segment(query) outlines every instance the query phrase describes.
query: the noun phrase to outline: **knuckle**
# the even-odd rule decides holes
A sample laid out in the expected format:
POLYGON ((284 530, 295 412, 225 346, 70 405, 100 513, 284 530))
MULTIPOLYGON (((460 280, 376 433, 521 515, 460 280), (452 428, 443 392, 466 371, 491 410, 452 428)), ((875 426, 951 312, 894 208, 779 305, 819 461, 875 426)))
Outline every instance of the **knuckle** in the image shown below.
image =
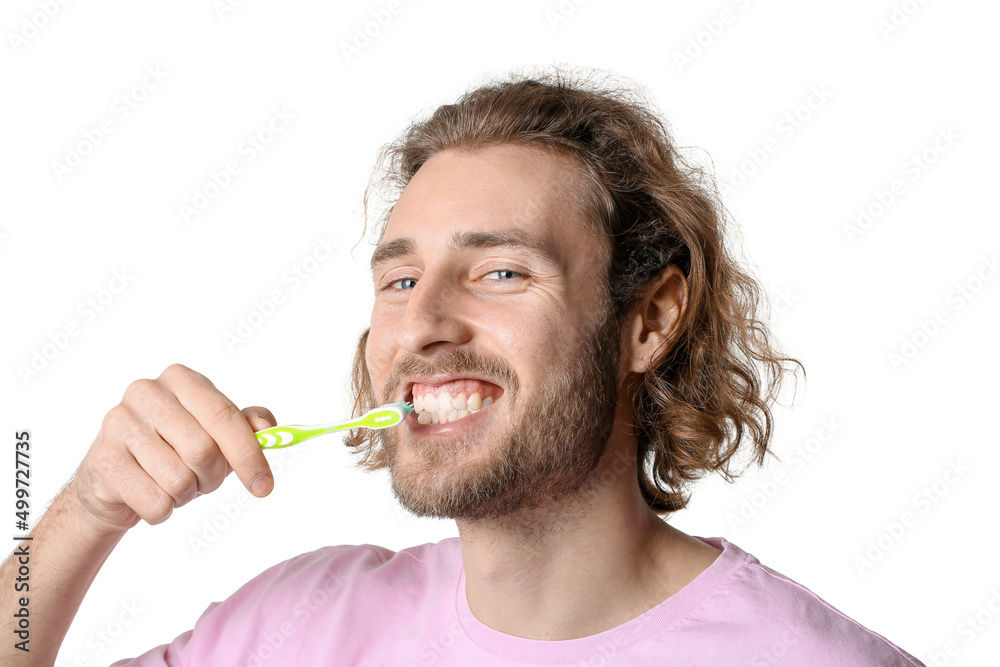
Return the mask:
POLYGON ((209 408, 208 416, 213 426, 226 426, 232 423, 238 416, 242 417, 242 413, 233 404, 226 402, 217 402, 209 408))
POLYGON ((166 491, 176 502, 178 506, 185 503, 194 497, 197 491, 197 487, 198 481, 196 475, 189 469, 185 469, 174 474, 167 483, 166 491))
POLYGON ((152 422, 154 424, 165 424, 170 421, 173 415, 164 405, 158 403, 147 410, 148 417, 152 422))
POLYGON ((172 380, 186 377, 194 371, 179 363, 173 363, 166 368, 161 374, 160 377, 164 379, 172 380))
POLYGON ((233 453, 229 458, 229 463, 233 469, 245 470, 251 468, 255 462, 254 451, 242 448, 233 453))
POLYGON ((197 468, 202 468, 208 466, 220 453, 216 443, 210 437, 205 437, 192 439, 186 444, 182 458, 190 465, 197 468))
POLYGON ((212 384, 207 377, 188 367, 178 363, 174 363, 167 367, 161 374, 160 379, 175 387, 198 386, 212 387, 212 384))
POLYGON ((154 399, 159 392, 159 384, 154 380, 142 378, 134 381, 128 385, 125 394, 125 400, 131 400, 139 402, 146 402, 154 399))
POLYGON ((106 414, 102 423, 101 431, 104 438, 118 436, 131 432, 135 427, 135 419, 130 410, 122 405, 118 405, 113 408, 106 414))
POLYGON ((162 522, 171 514, 174 508, 173 498, 167 494, 162 492, 155 495, 148 505, 145 510, 145 517, 149 523, 153 524, 162 522))
POLYGON ((88 467, 92 477, 103 479, 111 478, 120 473, 121 469, 120 459, 117 454, 107 448, 98 448, 91 456, 88 467))
POLYGON ((213 473, 205 476, 204 480, 199 483, 198 491, 202 494, 210 493, 218 489, 225 480, 225 475, 213 473))

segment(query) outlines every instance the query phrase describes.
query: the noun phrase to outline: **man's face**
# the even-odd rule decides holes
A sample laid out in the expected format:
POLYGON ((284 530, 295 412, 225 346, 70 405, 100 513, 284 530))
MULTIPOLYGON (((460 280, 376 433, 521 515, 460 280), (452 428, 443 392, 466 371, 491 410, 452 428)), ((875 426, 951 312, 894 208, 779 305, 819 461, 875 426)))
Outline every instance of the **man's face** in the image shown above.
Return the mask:
POLYGON ((566 195, 578 167, 566 158, 523 147, 499 145, 474 154, 446 151, 435 155, 420 168, 395 204, 374 259, 375 300, 365 356, 374 390, 383 403, 410 400, 419 408, 401 426, 374 432, 386 454, 394 492, 402 504, 417 515, 470 520, 497 519, 548 504, 580 488, 604 452, 613 428, 620 384, 620 332, 606 308, 604 278, 606 240, 592 235, 566 195), (501 238, 523 240, 527 245, 500 242, 501 238))

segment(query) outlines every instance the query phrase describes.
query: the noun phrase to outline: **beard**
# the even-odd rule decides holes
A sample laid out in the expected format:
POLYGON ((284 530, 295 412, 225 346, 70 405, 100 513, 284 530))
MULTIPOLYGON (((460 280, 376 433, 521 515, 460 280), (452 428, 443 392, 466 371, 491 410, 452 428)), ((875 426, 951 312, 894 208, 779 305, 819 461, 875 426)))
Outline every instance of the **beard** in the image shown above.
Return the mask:
POLYGON ((584 337, 582 349, 570 353, 561 368, 540 369, 544 383, 523 394, 515 372, 501 359, 476 357, 466 350, 447 350, 429 366, 410 354, 394 368, 383 397, 384 403, 407 374, 477 373, 504 387, 504 396, 478 426, 459 436, 439 436, 418 442, 401 443, 402 428, 383 429, 374 432, 387 458, 393 494, 404 507, 417 516, 472 521, 509 521, 518 524, 533 510, 547 506, 555 507, 557 502, 577 492, 586 483, 606 451, 614 426, 619 397, 620 326, 610 309, 605 309, 602 317, 584 337), (400 461, 402 446, 412 451, 407 462, 400 461))

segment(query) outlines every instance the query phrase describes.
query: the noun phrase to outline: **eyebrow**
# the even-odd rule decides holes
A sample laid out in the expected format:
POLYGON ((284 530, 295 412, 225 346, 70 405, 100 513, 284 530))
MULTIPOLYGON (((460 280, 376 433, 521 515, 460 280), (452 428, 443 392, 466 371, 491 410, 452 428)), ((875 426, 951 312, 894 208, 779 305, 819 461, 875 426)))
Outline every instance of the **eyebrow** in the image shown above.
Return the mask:
MULTIPOLYGON (((453 232, 447 248, 452 254, 469 249, 481 249, 497 247, 505 247, 526 249, 553 262, 555 257, 548 245, 532 235, 521 230, 498 230, 453 232)), ((397 257, 415 254, 415 239, 411 237, 400 237, 377 247, 371 258, 370 267, 373 274, 382 265, 397 257)))

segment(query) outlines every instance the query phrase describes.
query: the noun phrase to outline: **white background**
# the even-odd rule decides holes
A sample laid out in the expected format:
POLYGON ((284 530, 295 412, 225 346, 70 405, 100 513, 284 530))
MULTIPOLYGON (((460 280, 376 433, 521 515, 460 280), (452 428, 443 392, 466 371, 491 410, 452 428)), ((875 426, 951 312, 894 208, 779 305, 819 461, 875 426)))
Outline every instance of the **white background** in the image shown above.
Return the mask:
MULTIPOLYGON (((69 3, 47 18, 38 2, 9 0, 0 16, 0 146, 0 306, 4 315, 0 440, 8 454, 0 494, 13 536, 14 431, 31 430, 33 520, 69 478, 129 383, 180 362, 206 375, 240 406, 265 405, 284 423, 316 423, 348 416, 347 379, 355 342, 370 317, 369 245, 361 242, 361 196, 378 148, 414 119, 490 77, 516 67, 563 63, 606 69, 645 85, 684 148, 732 187, 726 196, 743 248, 772 299, 777 337, 808 369, 792 408, 778 408, 774 448, 783 459, 729 487, 716 477, 696 486, 693 504, 670 521, 689 534, 726 537, 929 664, 984 665, 1000 646, 1000 577, 996 569, 997 353, 999 280, 988 262, 1000 249, 995 202, 998 100, 997 4, 984 2, 649 2, 479 3, 402 1, 392 15, 388 2, 340 3, 299 2, 69 3), (242 169, 200 214, 186 222, 179 211, 232 158, 242 169), (246 341, 231 350, 223 339, 275 288, 286 298, 246 341), (240 143, 265 127, 277 107, 295 119, 249 162, 240 143), (53 168, 107 117, 114 128, 67 174, 53 168), (329 237, 343 249, 334 259, 309 264, 319 237, 329 237), (358 38, 374 12, 391 17, 366 44, 358 38), (300 285, 284 281, 286 272, 307 265, 316 270, 300 285), (851 238, 860 206, 881 213, 851 238), (162 82, 138 91, 148 66, 165 72, 162 82), (104 292, 117 269, 130 277, 120 293, 104 292), (92 319, 79 304, 113 296, 92 319), (120 118, 121 94, 145 98, 120 118), (69 323, 80 328, 60 349, 53 343, 69 323), (908 512, 914 519, 893 537, 889 528, 908 512), (934 503, 916 499, 923 489, 937 489, 934 503), (343 48, 358 39, 360 51, 348 57, 343 48), (967 469, 960 477, 945 475, 952 465, 967 469), (979 612, 983 627, 964 625, 979 612)), ((57 665, 107 664, 165 642, 191 627, 203 609, 272 564, 323 545, 372 543, 396 549, 457 535, 453 522, 413 519, 395 504, 386 475, 360 473, 337 435, 269 456, 279 473, 271 496, 250 501, 235 477, 158 526, 139 525, 124 538, 97 578, 63 646, 57 665), (118 634, 109 645, 96 632, 118 634)))

